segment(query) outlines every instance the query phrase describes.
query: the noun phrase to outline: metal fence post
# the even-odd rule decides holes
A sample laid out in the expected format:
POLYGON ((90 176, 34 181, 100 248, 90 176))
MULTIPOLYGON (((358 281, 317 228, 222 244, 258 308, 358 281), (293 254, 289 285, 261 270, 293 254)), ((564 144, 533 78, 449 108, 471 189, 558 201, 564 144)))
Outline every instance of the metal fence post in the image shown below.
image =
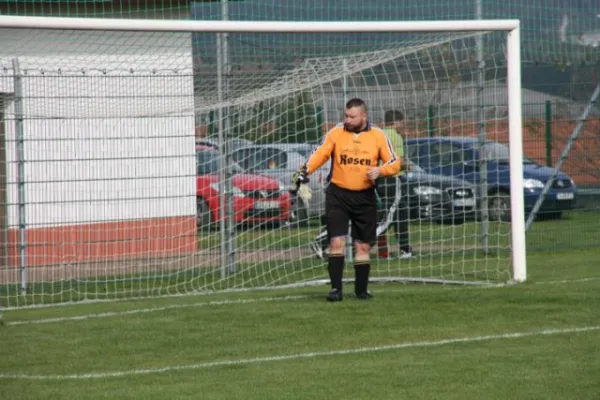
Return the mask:
POLYGON ((17 168, 18 204, 18 222, 19 240, 18 244, 19 254, 19 260, 20 294, 26 294, 27 290, 27 257, 25 199, 25 157, 24 153, 23 104, 23 83, 18 59, 14 58, 12 63, 14 74, 14 101, 15 117, 17 168))
MULTIPOLYGON (((489 216, 487 164, 486 155, 484 148, 486 141, 485 106, 484 102, 485 80, 484 40, 482 34, 475 37, 476 49, 477 73, 477 87, 476 98, 477 108, 476 112, 477 118, 478 146, 479 159, 478 166, 479 179, 478 186, 481 198, 480 214, 481 218, 481 244, 483 252, 487 254, 489 250, 489 216)), ((483 19, 483 11, 482 0, 476 0, 475 5, 477 19, 483 19)))
POLYGON ((548 167, 552 167, 552 106, 551 101, 547 100, 545 104, 545 139, 546 159, 546 163, 548 167))
POLYGON ((213 138, 216 132, 215 123, 215 114, 214 110, 211 110, 209 113, 209 128, 208 126, 209 136, 211 138, 213 138))
POLYGON ((316 138, 317 142, 320 142, 323 135, 322 131, 323 125, 323 108, 317 105, 316 110, 316 138))
POLYGON ((433 105, 429 105, 427 111, 427 124, 428 136, 430 137, 434 137, 435 130, 434 117, 434 109, 433 105))

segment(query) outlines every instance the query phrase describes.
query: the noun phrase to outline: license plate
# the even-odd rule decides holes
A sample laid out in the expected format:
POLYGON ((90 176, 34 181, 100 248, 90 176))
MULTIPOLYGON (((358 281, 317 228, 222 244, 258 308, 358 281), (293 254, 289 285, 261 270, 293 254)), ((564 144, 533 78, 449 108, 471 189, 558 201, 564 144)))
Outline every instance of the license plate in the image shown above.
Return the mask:
POLYGON ((458 199, 454 200, 454 205, 457 207, 471 207, 475 206, 475 199, 473 198, 467 198, 465 199, 458 199))
POLYGON ((556 197, 557 197, 558 200, 570 200, 574 198, 574 193, 570 192, 566 193, 558 193, 556 197))
POLYGON ((254 208, 260 210, 270 209, 279 208, 279 202, 275 201, 258 201, 254 203, 254 208))

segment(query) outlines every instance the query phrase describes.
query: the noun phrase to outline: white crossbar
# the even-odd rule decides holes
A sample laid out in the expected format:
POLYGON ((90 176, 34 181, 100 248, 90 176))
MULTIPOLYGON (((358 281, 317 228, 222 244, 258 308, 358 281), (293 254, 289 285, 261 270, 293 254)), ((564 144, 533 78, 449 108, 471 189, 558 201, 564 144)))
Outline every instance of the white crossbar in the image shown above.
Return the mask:
POLYGON ((483 31, 511 31, 519 27, 520 21, 515 19, 442 21, 379 21, 375 22, 359 21, 302 21, 234 21, 174 20, 122 19, 87 18, 11 16, 0 16, 0 27, 5 28, 67 29, 72 30, 100 30, 133 31, 145 30, 175 32, 254 32, 267 33, 280 32, 301 33, 312 32, 316 33, 331 32, 347 33, 366 32, 420 32, 483 31))

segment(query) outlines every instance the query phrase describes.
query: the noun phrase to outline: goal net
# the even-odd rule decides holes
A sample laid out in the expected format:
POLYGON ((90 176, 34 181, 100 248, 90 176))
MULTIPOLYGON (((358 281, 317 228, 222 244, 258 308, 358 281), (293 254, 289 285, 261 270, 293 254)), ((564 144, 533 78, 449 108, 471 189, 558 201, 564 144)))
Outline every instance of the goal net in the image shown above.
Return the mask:
MULTIPOLYGON (((311 199, 303 199, 291 183, 292 175, 320 143, 327 131, 343 120, 345 101, 356 96, 367 102, 370 124, 387 128, 385 117, 392 110, 400 121, 397 128, 404 140, 404 171, 392 214, 380 203, 379 237, 372 250, 372 280, 387 281, 492 284, 525 280, 523 218, 511 218, 522 213, 523 185, 520 134, 520 104, 518 67, 518 25, 511 21, 438 23, 334 24, 289 23, 235 24, 195 21, 142 21, 0 17, 0 132, 4 146, 1 158, 0 221, 4 221, 0 273, 0 307, 60 302, 101 300, 327 284, 327 240, 323 222, 329 163, 310 176, 311 199), (486 40, 502 38, 507 46, 484 52, 486 40), (506 167, 487 172, 490 158, 506 167)), ((346 278, 353 279, 351 248, 347 257, 346 278)))

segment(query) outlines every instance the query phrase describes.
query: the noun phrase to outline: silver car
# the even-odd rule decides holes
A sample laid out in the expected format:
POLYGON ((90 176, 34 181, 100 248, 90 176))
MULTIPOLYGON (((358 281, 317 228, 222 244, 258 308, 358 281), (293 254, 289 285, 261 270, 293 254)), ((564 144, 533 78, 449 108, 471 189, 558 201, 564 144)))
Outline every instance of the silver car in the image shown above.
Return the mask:
POLYGON ((309 186, 312 191, 312 199, 307 204, 297 196, 296 188, 291 182, 293 175, 308 159, 311 154, 318 145, 282 143, 282 144, 269 144, 261 145, 257 144, 236 149, 232 153, 232 159, 248 172, 267 176, 277 179, 285 184, 289 191, 293 194, 292 199, 292 221, 302 226, 307 224, 308 218, 319 217, 324 213, 325 205, 325 190, 327 183, 326 179, 328 172, 327 168, 322 168, 311 175, 309 186))

